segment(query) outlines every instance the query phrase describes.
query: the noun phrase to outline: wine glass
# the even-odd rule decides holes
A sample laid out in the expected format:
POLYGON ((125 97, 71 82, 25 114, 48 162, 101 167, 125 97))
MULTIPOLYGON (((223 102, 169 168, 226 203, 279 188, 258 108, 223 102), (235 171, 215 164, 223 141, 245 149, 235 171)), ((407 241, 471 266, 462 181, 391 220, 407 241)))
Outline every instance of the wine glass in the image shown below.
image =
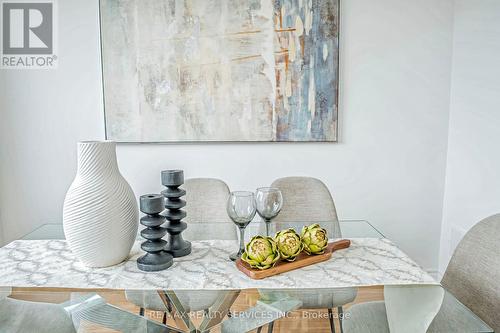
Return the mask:
POLYGON ((232 220, 238 227, 240 231, 240 240, 239 251, 230 255, 230 259, 234 261, 241 257, 241 256, 245 250, 244 247, 244 237, 245 229, 248 225, 253 219, 256 213, 255 197, 253 192, 243 191, 234 191, 236 192, 231 192, 227 204, 227 212, 229 216, 232 220))
POLYGON ((256 194, 256 201, 257 211, 260 217, 263 218, 266 224, 266 235, 270 237, 270 231, 269 229, 271 220, 277 216, 281 209, 283 205, 283 197, 281 192, 279 189, 270 187, 263 187, 257 189, 256 194))

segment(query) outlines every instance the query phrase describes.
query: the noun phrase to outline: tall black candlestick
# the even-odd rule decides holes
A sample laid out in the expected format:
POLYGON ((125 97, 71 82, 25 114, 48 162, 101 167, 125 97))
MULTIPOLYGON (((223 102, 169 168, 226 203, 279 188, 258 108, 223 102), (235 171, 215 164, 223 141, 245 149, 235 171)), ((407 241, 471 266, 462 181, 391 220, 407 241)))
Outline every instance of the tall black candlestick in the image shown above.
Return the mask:
POLYGON ((184 175, 182 170, 166 170, 161 172, 162 184, 167 187, 162 193, 165 198, 165 206, 166 210, 163 214, 166 218, 169 221, 164 225, 168 233, 168 243, 166 249, 173 257, 181 257, 191 253, 191 243, 183 239, 181 233, 187 228, 187 224, 181 220, 186 216, 186 212, 180 209, 186 205, 186 202, 180 198, 186 194, 185 190, 179 188, 184 182, 184 175))

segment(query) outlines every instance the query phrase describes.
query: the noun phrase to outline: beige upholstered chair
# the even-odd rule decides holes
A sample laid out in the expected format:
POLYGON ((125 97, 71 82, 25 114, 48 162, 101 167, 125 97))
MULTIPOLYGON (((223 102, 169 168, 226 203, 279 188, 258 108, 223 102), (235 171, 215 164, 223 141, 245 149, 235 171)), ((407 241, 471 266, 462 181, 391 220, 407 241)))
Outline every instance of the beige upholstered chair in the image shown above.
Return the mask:
POLYGON ((483 220, 474 226, 464 237, 457 247, 453 255, 441 282, 444 288, 450 292, 465 305, 493 328, 496 332, 500 332, 500 213, 483 220))
MULTIPOLYGON (((188 216, 182 221, 188 222, 188 227, 183 233, 183 237, 188 240, 205 240, 209 239, 232 240, 238 240, 237 228, 228 215, 226 211, 226 206, 230 191, 226 183, 219 179, 205 178, 195 178, 193 179, 187 179, 183 187, 186 191, 186 195, 184 198, 186 202, 185 210, 188 216), (189 229, 189 224, 196 224, 209 224, 205 230, 204 228, 202 233, 196 232, 193 228, 189 229), (217 224, 217 227, 212 227, 217 224)), ((202 228, 198 225, 196 231, 202 228)))
MULTIPOLYGON (((500 332, 500 290, 499 286, 500 276, 500 214, 496 214, 481 221, 472 228, 464 237, 455 250, 441 283, 443 287, 447 290, 497 332, 500 332)), ((353 306, 349 311, 351 315, 349 320, 344 322, 346 333, 371 332, 372 327, 378 327, 378 332, 389 332, 385 306, 384 302, 370 302, 353 306)), ((454 302, 450 297, 445 295, 440 311, 429 326, 428 332, 471 332, 470 321, 467 320, 469 314, 463 309, 453 306, 454 302)))
MULTIPOLYGON (((186 190, 186 195, 184 198, 186 202, 185 210, 187 215, 183 221, 188 222, 188 227, 182 234, 186 240, 206 240, 210 239, 231 240, 238 240, 237 232, 235 224, 230 220, 226 212, 226 205, 229 194, 229 189, 223 180, 207 178, 197 178, 193 179, 187 179, 182 187, 186 190), (202 226, 197 226, 196 230, 189 227, 189 224, 209 224, 202 232, 198 232, 202 226)), ((186 311, 196 311, 208 309, 217 299, 220 294, 218 291, 205 291, 177 291, 176 294, 186 311)), ((127 299, 141 308, 141 315, 147 309, 158 311, 167 311, 166 307, 156 292, 134 291, 126 291, 127 299)))
POLYGON ((56 332, 65 333, 76 333, 76 330, 69 315, 61 305, 37 302, 32 302, 8 298, 0 300, 0 332, 45 333, 52 333, 56 332))
POLYGON ((318 179, 307 177, 288 177, 275 180, 271 186, 280 189, 283 195, 283 206, 280 212, 276 218, 271 223, 284 224, 288 222, 302 222, 306 225, 316 222, 331 222, 333 225, 333 233, 330 237, 341 238, 341 233, 336 210, 335 205, 330 192, 324 183, 318 179))
MULTIPOLYGON (((280 189, 283 195, 283 206, 278 216, 270 222, 275 225, 276 230, 282 229, 288 227, 288 222, 300 222, 301 225, 308 225, 317 222, 321 224, 331 223, 332 225, 333 234, 328 235, 332 238, 341 238, 341 232, 336 210, 335 205, 330 192, 325 184, 319 179, 307 177, 288 177, 275 180, 271 186, 280 189)), ((357 294, 357 288, 338 288, 340 289, 322 291, 318 294, 318 290, 303 290, 292 292, 292 296, 302 301, 302 308, 311 309, 328 309, 331 318, 333 318, 332 309, 336 307, 340 314, 343 310, 342 306, 353 301, 357 294)), ((334 331, 333 321, 330 321, 332 331, 334 331)), ((261 291, 262 295, 267 292, 261 291)), ((298 224, 293 223, 294 227, 298 224)))

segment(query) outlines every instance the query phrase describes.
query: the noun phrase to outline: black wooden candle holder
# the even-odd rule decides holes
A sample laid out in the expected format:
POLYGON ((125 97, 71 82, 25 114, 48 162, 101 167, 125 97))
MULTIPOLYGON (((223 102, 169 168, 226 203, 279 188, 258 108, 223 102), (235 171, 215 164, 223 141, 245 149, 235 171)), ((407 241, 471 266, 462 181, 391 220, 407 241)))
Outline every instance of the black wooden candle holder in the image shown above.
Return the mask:
POLYGON ((165 198, 165 206, 166 210, 163 214, 166 218, 169 221, 164 225, 168 233, 168 243, 166 249, 173 257, 181 257, 191 253, 191 243, 183 239, 181 233, 187 228, 187 224, 181 220, 186 216, 186 212, 181 209, 186 205, 185 201, 180 198, 186 194, 185 190, 179 188, 184 182, 184 175, 182 170, 166 170, 161 172, 162 184, 167 187, 162 193, 165 198))
POLYGON ((167 229, 160 226, 166 222, 166 218, 160 215, 164 208, 164 199, 162 195, 156 194, 148 194, 140 197, 140 211, 148 215, 141 218, 140 223, 146 227, 146 228, 141 231, 141 236, 147 240, 141 244, 141 248, 147 253, 137 259, 137 265, 140 270, 147 271, 158 271, 163 270, 169 267, 173 264, 173 259, 172 255, 165 251, 168 242, 162 239, 167 234, 167 229))

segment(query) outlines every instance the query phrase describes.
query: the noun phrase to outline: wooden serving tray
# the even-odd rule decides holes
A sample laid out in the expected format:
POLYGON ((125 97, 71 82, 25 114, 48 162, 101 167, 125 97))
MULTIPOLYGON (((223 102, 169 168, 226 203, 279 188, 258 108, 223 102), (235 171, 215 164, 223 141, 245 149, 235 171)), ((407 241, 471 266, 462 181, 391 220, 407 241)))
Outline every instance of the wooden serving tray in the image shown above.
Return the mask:
POLYGON ((325 261, 331 258, 333 252, 337 250, 348 248, 351 244, 350 240, 340 240, 328 244, 327 248, 323 254, 315 255, 308 255, 304 252, 300 253, 296 260, 292 262, 281 260, 273 267, 266 270, 262 270, 251 268, 249 264, 239 259, 236 261, 236 265, 239 270, 248 276, 253 279, 262 279, 279 274, 300 268, 325 261))

